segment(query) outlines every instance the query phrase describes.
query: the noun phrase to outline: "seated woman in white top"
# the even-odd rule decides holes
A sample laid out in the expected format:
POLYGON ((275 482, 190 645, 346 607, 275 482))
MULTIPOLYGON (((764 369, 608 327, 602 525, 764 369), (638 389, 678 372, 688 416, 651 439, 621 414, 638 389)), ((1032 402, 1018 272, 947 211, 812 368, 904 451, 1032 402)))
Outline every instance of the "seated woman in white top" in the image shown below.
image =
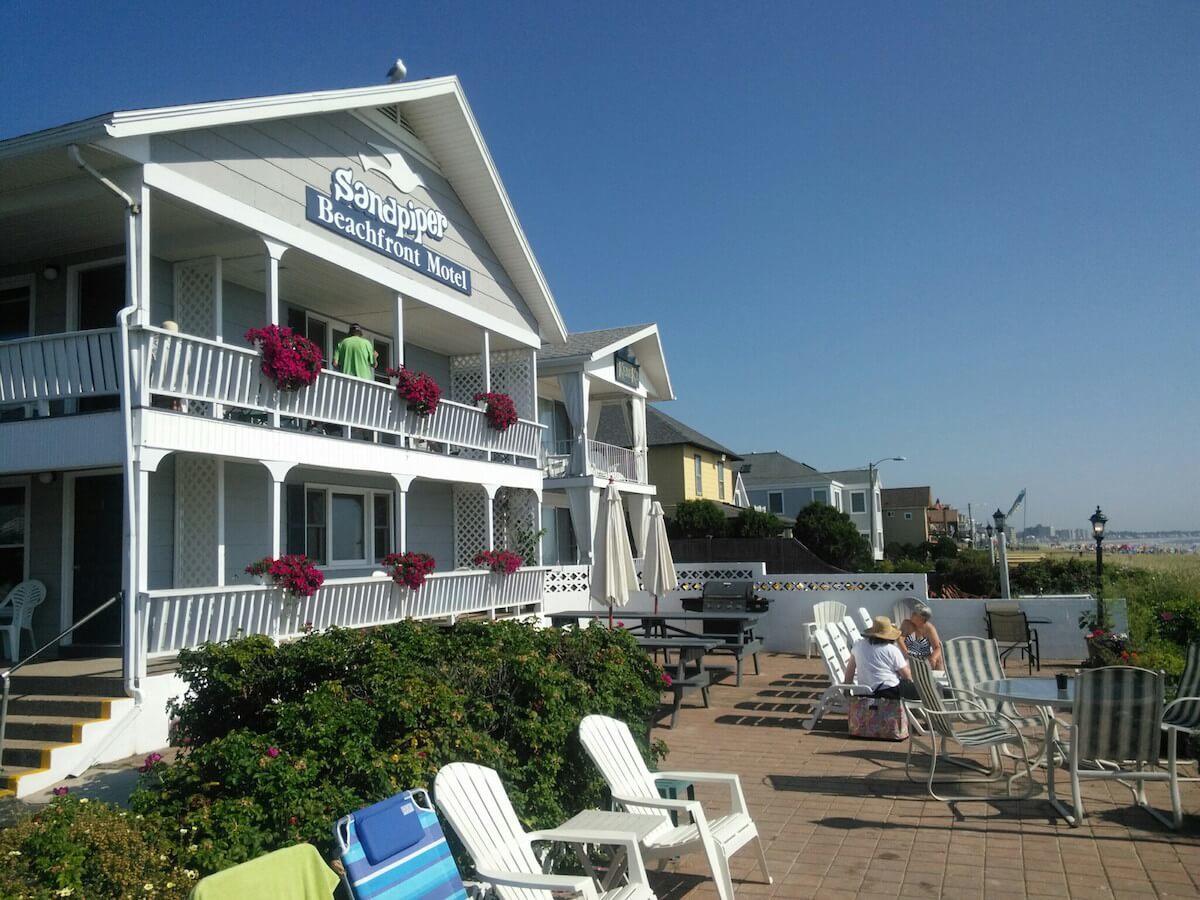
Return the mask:
POLYGON ((917 700, 919 696, 913 683, 907 659, 895 643, 901 636, 901 631, 893 625, 887 616, 874 617, 872 628, 867 629, 851 650, 852 657, 846 668, 846 681, 872 688, 875 697, 895 699, 899 698, 917 700))

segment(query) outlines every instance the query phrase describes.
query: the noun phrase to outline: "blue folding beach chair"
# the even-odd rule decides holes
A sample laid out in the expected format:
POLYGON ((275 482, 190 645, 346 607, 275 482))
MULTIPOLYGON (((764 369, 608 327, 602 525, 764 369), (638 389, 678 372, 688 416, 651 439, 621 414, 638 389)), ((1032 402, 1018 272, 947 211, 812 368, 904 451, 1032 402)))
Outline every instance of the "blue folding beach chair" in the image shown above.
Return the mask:
POLYGON ((403 792, 338 820, 334 826, 334 836, 345 871, 345 882, 354 900, 399 900, 467 900, 468 894, 461 879, 427 792, 419 789, 403 792))

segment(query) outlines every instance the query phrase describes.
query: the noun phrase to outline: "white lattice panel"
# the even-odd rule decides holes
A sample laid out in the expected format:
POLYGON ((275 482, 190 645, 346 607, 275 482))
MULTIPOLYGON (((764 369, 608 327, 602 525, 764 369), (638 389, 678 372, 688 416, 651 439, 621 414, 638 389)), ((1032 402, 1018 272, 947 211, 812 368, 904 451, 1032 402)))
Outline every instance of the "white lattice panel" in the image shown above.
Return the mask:
MULTIPOLYGON (((496 548, 508 549, 520 552, 522 532, 527 535, 539 529, 540 506, 535 493, 527 489, 509 488, 502 488, 497 492, 493 505, 493 517, 496 548)), ((526 560, 526 564, 532 565, 535 560, 526 560)))
POLYGON ((578 566, 564 566, 548 568, 546 572, 545 590, 546 594, 581 593, 586 594, 590 588, 590 566, 582 565, 578 566))
MULTIPOLYGON (((493 391, 507 393, 512 397, 519 417, 536 422, 536 401, 531 352, 524 350, 497 351, 491 354, 491 387, 493 391)), ((475 394, 484 391, 481 355, 453 357, 451 361, 451 400, 470 404, 475 394)))
POLYGON ((177 588, 210 586, 217 584, 218 566, 217 541, 217 462, 213 458, 180 454, 175 459, 175 521, 174 584, 177 588))
POLYGON ((455 552, 455 564, 457 568, 470 568, 475 554, 487 548, 486 511, 486 494, 482 487, 471 485, 455 485, 453 493, 454 500, 455 552))
POLYGON ((208 338, 215 338, 216 309, 220 275, 219 259, 214 257, 176 263, 174 267, 174 318, 183 333, 208 338))

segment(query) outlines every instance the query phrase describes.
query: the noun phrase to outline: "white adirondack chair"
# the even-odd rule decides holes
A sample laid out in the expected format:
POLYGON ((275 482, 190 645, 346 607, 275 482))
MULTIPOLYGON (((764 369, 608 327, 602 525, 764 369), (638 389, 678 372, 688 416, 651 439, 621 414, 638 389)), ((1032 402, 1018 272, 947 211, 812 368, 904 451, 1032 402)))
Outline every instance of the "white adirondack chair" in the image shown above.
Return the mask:
POLYGON ((844 641, 840 627, 836 626, 829 626, 818 631, 815 636, 830 683, 823 693, 816 707, 804 726, 809 731, 813 730, 825 713, 832 711, 845 711, 848 707, 848 696, 870 696, 873 692, 871 688, 847 682, 845 672, 850 654, 844 641))
POLYGON ((479 879, 490 884, 499 900, 552 900, 559 896, 580 897, 584 900, 656 900, 656 895, 651 891, 636 839, 622 833, 591 832, 585 835, 577 831, 566 833, 556 831, 524 832, 496 770, 469 763, 452 763, 442 768, 435 779, 434 798, 436 804, 463 842, 474 861, 479 879), (625 849, 628 884, 612 889, 599 889, 590 875, 545 875, 531 845, 538 841, 610 845, 625 849))
POLYGON ((859 617, 862 623, 862 628, 864 629, 871 628, 873 624, 873 618, 869 611, 864 607, 860 606, 858 610, 859 617))
POLYGON ((852 615, 848 614, 841 619, 840 628, 847 643, 848 647, 852 647, 861 637, 861 633, 852 615))
POLYGON ((0 633, 4 636, 9 652, 9 658, 15 661, 20 660, 20 643, 22 630, 29 634, 31 645, 36 646, 32 625, 33 611, 45 600, 46 588, 41 581, 30 579, 21 582, 12 588, 0 603, 0 633))
POLYGON ((817 631, 822 627, 831 623, 840 622, 847 613, 847 607, 842 602, 828 600, 815 603, 813 609, 814 621, 805 623, 807 643, 807 656, 811 657, 817 631))
POLYGON ((593 715, 583 718, 580 727, 581 743, 607 782, 614 802, 630 813, 661 816, 662 825, 643 840, 641 846, 644 857, 665 864, 666 860, 696 851, 704 852, 721 900, 733 900, 734 894, 728 859, 748 843, 755 842, 765 883, 772 884, 763 847, 756 826, 749 814, 738 775, 729 774, 682 771, 650 773, 626 723, 608 717, 593 715), (729 786, 731 812, 709 819, 698 801, 662 799, 656 786, 658 780, 720 783, 729 786), (669 811, 678 811, 691 817, 691 824, 675 826, 669 811))

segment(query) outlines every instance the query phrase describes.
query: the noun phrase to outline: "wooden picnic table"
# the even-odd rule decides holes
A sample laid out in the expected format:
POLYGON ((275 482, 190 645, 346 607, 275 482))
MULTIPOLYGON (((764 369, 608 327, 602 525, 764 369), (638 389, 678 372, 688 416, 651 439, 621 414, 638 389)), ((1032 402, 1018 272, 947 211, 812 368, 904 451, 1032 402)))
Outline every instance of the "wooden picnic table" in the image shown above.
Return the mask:
MULTIPOLYGON (((756 675, 759 671, 757 655, 762 648, 762 642, 755 633, 755 626, 764 613, 736 612, 664 612, 619 610, 619 618, 638 622, 627 629, 636 635, 687 638, 719 641, 718 645, 708 652, 734 655, 736 663, 736 684, 740 687, 742 680, 742 662, 745 656, 752 656, 756 675), (731 626, 730 633, 699 633, 669 622, 698 623, 726 623, 731 626)), ((608 619, 609 610, 586 609, 550 613, 551 625, 558 627, 584 620, 608 619)))
POLYGON ((663 650, 665 663, 669 666, 668 652, 674 650, 677 654, 671 686, 673 703, 670 727, 674 728, 685 691, 700 689, 704 707, 709 707, 708 688, 711 682, 711 673, 705 669, 703 659, 705 654, 719 648, 723 642, 710 638, 689 638, 650 636, 640 636, 635 639, 642 648, 652 652, 663 650))

